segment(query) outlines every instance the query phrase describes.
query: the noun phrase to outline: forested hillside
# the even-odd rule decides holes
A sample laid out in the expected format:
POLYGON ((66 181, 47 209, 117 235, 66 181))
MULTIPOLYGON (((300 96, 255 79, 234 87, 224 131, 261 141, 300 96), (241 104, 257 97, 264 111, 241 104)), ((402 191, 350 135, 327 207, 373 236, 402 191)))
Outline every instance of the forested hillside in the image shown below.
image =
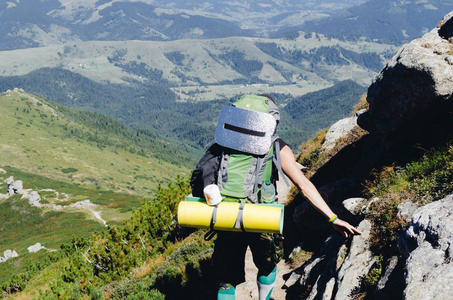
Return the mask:
POLYGON ((351 115, 354 105, 360 101, 361 96, 366 93, 366 89, 350 80, 339 83, 333 87, 294 98, 287 101, 282 109, 282 119, 280 133, 282 137, 287 139, 289 144, 295 149, 299 146, 298 141, 301 140, 306 141, 320 130, 330 127, 335 122, 332 120, 338 120, 351 115))
POLYGON ((306 67, 304 62, 309 62, 311 67, 314 71, 318 71, 319 65, 325 64, 333 66, 336 65, 349 65, 353 63, 366 67, 368 69, 378 72, 382 69, 382 59, 376 52, 364 52, 362 53, 349 50, 338 45, 332 46, 323 46, 306 51, 290 49, 284 49, 275 43, 257 43, 257 46, 264 52, 278 59, 297 66, 306 67))
MULTIPOLYGON (((176 95, 168 88, 164 86, 142 86, 138 88, 119 85, 106 85, 92 81, 80 75, 61 69, 42 69, 23 76, 0 77, 0 91, 20 86, 26 90, 43 96, 56 102, 64 105, 96 111, 110 116, 128 125, 138 129, 141 134, 153 139, 163 138, 170 142, 176 150, 160 149, 160 143, 155 143, 147 148, 156 148, 156 157, 167 157, 169 162, 176 163, 180 162, 187 166, 198 158, 205 148, 214 142, 214 131, 220 109, 238 98, 241 93, 232 98, 226 98, 213 101, 182 102, 176 101, 176 95), (185 153, 191 156, 190 160, 181 160, 179 154, 172 156, 175 151, 185 153)), ((281 135, 291 145, 295 147, 321 129, 331 125, 332 121, 350 114, 353 106, 364 92, 365 88, 351 81, 345 81, 328 89, 298 97, 294 97, 288 94, 270 94, 277 99, 283 114, 287 113, 288 117, 282 122, 281 135)))

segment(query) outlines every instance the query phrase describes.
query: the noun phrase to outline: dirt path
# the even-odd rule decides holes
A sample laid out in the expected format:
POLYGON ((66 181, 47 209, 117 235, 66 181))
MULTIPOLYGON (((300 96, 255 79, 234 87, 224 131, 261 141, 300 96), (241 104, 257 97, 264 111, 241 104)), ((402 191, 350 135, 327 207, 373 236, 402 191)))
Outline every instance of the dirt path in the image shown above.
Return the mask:
POLYGON ((89 210, 93 213, 96 218, 101 221, 104 225, 105 226, 107 227, 108 226, 106 221, 101 217, 100 213, 92 209, 87 209, 89 210))
MULTIPOLYGON (((258 293, 256 281, 256 277, 258 271, 254 264, 252 259, 252 255, 250 249, 248 249, 246 254, 245 265, 246 277, 246 281, 236 287, 236 299, 241 300, 254 299, 258 299, 258 293)), ((277 265, 277 276, 275 284, 274 289, 271 296, 276 300, 284 300, 286 297, 286 289, 282 288, 285 282, 283 276, 291 272, 292 270, 287 263, 283 260, 277 265)), ((283 204, 287 201, 290 189, 284 182, 278 182, 277 186, 279 197, 279 202, 283 204)))
MULTIPOLYGON (((240 300, 251 299, 258 299, 258 293, 256 281, 256 277, 258 271, 254 264, 252 260, 252 255, 249 249, 246 255, 246 264, 245 268, 246 272, 246 282, 241 284, 236 287, 236 299, 240 300)), ((292 270, 286 262, 282 260, 277 266, 277 276, 275 284, 274 289, 271 296, 276 300, 284 300, 286 297, 286 289, 283 288, 285 281, 283 278, 283 276, 291 272, 292 270)))

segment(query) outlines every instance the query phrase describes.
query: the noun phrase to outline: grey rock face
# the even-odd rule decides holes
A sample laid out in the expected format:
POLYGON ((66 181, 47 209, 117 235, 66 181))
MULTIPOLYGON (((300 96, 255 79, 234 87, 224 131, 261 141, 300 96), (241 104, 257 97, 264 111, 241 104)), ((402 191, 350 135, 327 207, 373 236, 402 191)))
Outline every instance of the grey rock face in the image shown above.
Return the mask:
POLYGON ((394 255, 388 259, 385 266, 385 270, 376 287, 374 294, 374 299, 377 300, 400 299, 402 294, 405 287, 403 270, 405 259, 398 255, 394 255))
POLYGON ((354 235, 348 255, 345 260, 338 273, 337 280, 337 291, 334 299, 349 299, 354 290, 361 285, 361 280, 370 270, 376 260, 369 248, 370 243, 369 236, 371 227, 371 223, 366 219, 359 224, 358 228, 363 234, 355 236, 354 235))
POLYGON ((406 222, 410 222, 413 214, 416 210, 418 207, 418 205, 410 200, 407 200, 398 205, 398 217, 406 221, 406 222))
POLYGON ((406 287, 404 294, 404 299, 451 299, 453 294, 453 268, 451 263, 453 262, 453 252, 452 248, 453 240, 453 194, 443 199, 432 203, 418 209, 413 216, 411 226, 401 235, 398 245, 401 252, 407 258, 406 263, 406 287))
POLYGON ((350 198, 343 201, 342 203, 345 208, 346 209, 352 214, 356 215, 357 214, 361 211, 360 210, 359 208, 362 208, 363 204, 364 203, 366 199, 364 198, 359 198, 355 197, 357 198, 350 198))
MULTIPOLYGON (((403 46, 376 78, 368 91, 369 110, 358 117, 358 125, 371 132, 363 147, 350 161, 357 160, 371 165, 373 161, 393 159, 397 150, 416 144, 422 139, 439 135, 439 129, 443 131, 444 137, 450 139, 453 131, 453 43, 453 11, 442 20, 440 27, 433 30, 422 37, 403 46)), ((385 253, 384 269, 373 295, 374 299, 453 299, 453 195, 420 208, 409 200, 398 206, 398 217, 413 223, 401 236, 398 243, 399 253, 385 253)), ((335 257, 321 250, 310 263, 291 278, 291 284, 298 280, 301 286, 313 286, 308 299, 353 299, 363 283, 363 279, 371 270, 377 257, 369 250, 370 240, 370 224, 366 219, 357 227, 364 234, 354 237, 346 252, 341 251, 338 245, 333 246, 331 241, 327 241, 325 246, 329 245, 339 254, 335 257), (340 258, 339 252, 347 254, 344 261, 340 258)), ((361 205, 360 213, 366 216, 372 204, 381 199, 373 198, 365 207, 361 204, 360 198, 342 197, 341 191, 347 190, 346 180, 354 175, 335 177, 335 181, 320 170, 313 178, 325 176, 318 190, 337 214, 340 200, 350 213, 356 213, 361 205)), ((295 208, 294 221, 297 225, 302 224, 311 230, 314 223, 309 217, 309 205, 295 208)), ((341 173, 341 168, 335 169, 331 166, 342 167, 346 165, 332 159, 329 171, 333 173, 337 171, 341 173)), ((446 140, 434 139, 428 145, 435 145, 446 140)), ((364 168, 364 173, 369 174, 369 169, 364 168)))
POLYGON ((360 288, 363 279, 368 273, 375 262, 376 258, 369 249, 370 239, 369 240, 371 224, 368 220, 364 220, 359 224, 358 229, 362 231, 362 235, 358 235, 346 240, 338 234, 330 236, 320 250, 310 261, 306 263, 299 269, 293 272, 285 284, 288 288, 294 285, 299 281, 299 285, 305 287, 313 286, 307 299, 352 299, 351 295, 360 288))
POLYGON ((318 254, 292 273, 285 283, 286 288, 298 284, 301 286, 313 286, 310 294, 309 299, 322 299, 319 297, 328 297, 329 300, 335 285, 335 275, 339 267, 338 262, 340 256, 344 256, 343 248, 341 247, 345 241, 339 234, 334 234, 328 238, 318 254))
POLYGON ((324 144, 323 142, 322 148, 326 150, 332 149, 335 146, 336 142, 349 133, 357 126, 357 121, 358 115, 364 112, 359 110, 354 116, 347 118, 342 119, 338 121, 331 126, 326 134, 324 144))

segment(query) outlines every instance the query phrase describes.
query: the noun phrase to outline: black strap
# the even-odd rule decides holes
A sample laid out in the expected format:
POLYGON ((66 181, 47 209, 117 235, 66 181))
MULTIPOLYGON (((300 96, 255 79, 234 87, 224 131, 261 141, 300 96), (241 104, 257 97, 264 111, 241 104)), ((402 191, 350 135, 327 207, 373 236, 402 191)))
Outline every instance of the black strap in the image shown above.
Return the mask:
POLYGON ((216 216, 218 207, 218 203, 216 206, 215 204, 211 215, 210 225, 210 229, 213 230, 214 228, 214 226, 216 222, 216 216))
POLYGON ((217 232, 217 231, 214 230, 214 226, 216 222, 216 218, 218 206, 218 203, 216 206, 215 204, 211 215, 210 226, 210 230, 205 234, 204 239, 205 241, 209 241, 210 240, 214 237, 217 232))
POLYGON ((234 228, 241 228, 242 232, 246 232, 243 223, 243 210, 245 205, 245 201, 241 201, 241 203, 239 207, 238 214, 234 228))
POLYGON ((224 124, 224 128, 229 130, 245 134, 253 136, 264 137, 266 133, 266 132, 257 131, 249 129, 236 126, 231 124, 225 123, 224 124))

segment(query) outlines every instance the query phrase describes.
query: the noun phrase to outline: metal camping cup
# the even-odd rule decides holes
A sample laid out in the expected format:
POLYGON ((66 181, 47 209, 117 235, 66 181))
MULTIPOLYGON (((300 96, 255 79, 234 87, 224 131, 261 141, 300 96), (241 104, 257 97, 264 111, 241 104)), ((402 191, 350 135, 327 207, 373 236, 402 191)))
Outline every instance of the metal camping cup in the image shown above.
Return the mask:
POLYGON ((219 188, 218 187, 216 184, 210 184, 205 187, 203 191, 205 196, 206 201, 208 205, 216 205, 222 201, 222 199, 219 188))

